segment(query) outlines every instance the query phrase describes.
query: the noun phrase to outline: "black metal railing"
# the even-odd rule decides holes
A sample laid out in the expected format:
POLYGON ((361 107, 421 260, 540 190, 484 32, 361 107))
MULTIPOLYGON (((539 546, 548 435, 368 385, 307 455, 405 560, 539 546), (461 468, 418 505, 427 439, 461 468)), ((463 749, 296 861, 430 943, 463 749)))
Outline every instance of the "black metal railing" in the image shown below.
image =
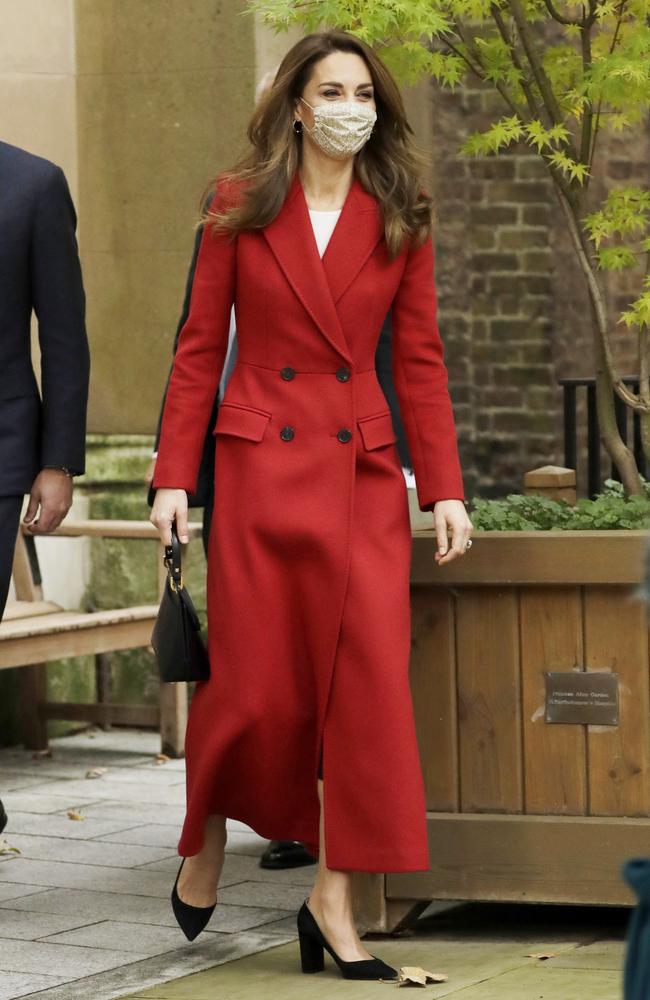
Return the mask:
MULTIPOLYGON (((563 389, 564 448, 564 463, 567 468, 578 469, 577 398, 577 391, 581 388, 586 389, 587 423, 586 445, 587 453, 587 492, 590 497, 595 495, 601 489, 604 477, 601 471, 601 446, 596 405, 596 389, 595 378, 561 378, 558 383, 563 389)), ((629 417, 632 416, 632 448, 640 473, 646 477, 646 463, 641 441, 641 431, 639 415, 628 407, 617 394, 614 394, 614 405, 617 424, 622 440, 627 444, 629 431, 629 417)), ((636 392, 640 391, 638 376, 625 376, 622 381, 636 392)), ((620 475, 614 463, 611 464, 611 478, 620 479, 620 475)))

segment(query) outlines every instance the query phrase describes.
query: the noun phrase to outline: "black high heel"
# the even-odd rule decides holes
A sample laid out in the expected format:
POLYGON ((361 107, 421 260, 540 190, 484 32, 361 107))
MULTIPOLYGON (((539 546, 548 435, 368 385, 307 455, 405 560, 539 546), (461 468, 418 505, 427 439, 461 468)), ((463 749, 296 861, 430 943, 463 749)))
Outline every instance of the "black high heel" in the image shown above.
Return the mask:
POLYGON ((302 973, 315 973, 324 970, 324 950, 327 950, 338 966, 344 978, 356 980, 377 980, 381 979, 394 980, 398 974, 396 970, 376 957, 367 960, 345 961, 341 959, 327 941, 305 901, 300 908, 297 917, 302 973))
POLYGON ((180 899, 177 887, 181 872, 186 859, 183 858, 172 890, 171 897, 172 908, 178 924, 188 940, 193 941, 204 929, 208 923, 214 911, 216 904, 206 907, 197 907, 189 904, 180 899))

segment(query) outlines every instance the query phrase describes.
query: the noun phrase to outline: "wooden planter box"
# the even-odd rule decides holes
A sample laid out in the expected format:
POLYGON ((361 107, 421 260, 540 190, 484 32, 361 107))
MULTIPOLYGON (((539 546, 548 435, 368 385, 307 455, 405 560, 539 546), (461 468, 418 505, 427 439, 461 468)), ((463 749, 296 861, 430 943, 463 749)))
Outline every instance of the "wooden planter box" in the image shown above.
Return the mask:
POLYGON ((648 630, 645 606, 635 593, 642 578, 647 535, 641 531, 537 532, 476 532, 471 554, 439 570, 433 559, 434 542, 431 530, 413 534, 411 681, 426 789, 431 867, 428 873, 355 876, 357 915, 369 930, 393 930, 432 900, 490 900, 598 904, 632 904, 633 898, 620 876, 620 864, 631 855, 650 855, 650 708, 648 630), (545 720, 545 670, 613 670, 619 674, 620 725, 549 724, 545 720))

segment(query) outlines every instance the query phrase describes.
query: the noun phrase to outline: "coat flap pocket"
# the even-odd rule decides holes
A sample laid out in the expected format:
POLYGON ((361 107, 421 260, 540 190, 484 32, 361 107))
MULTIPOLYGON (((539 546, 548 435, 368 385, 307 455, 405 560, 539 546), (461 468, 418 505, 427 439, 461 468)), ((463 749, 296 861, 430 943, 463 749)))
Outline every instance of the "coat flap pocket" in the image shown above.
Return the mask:
POLYGON ((390 411, 386 411, 369 417, 362 418, 357 421, 359 429, 361 433, 366 450, 370 450, 394 443, 396 442, 397 438, 394 430, 390 411))
POLYGON ((263 437, 271 415, 263 411, 237 404, 222 402, 218 408, 217 419, 213 430, 213 434, 228 434, 256 441, 261 441, 263 437))

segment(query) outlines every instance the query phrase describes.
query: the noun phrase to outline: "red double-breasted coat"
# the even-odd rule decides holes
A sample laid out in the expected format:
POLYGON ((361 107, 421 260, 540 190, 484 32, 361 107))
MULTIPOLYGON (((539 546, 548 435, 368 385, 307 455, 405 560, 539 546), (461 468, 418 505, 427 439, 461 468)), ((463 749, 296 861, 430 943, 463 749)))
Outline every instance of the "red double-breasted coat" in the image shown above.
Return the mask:
MULTIPOLYGON (((208 556, 208 637, 212 677, 198 685, 192 701, 187 736, 187 813, 178 853, 188 856, 201 850, 205 817, 214 812, 241 820, 269 839, 301 840, 317 851, 319 812, 317 773, 322 751, 326 856, 329 868, 362 871, 407 871, 428 869, 425 805, 408 679, 410 636, 409 577, 411 542, 407 495, 388 406, 375 374, 375 353, 381 325, 391 308, 394 379, 413 463, 420 509, 431 509, 437 499, 464 497, 441 341, 437 330, 432 240, 389 259, 379 203, 355 178, 322 259, 318 253, 300 177, 296 172, 281 210, 268 226, 231 237, 203 231, 188 318, 180 337, 164 411, 153 486, 195 489, 203 442, 226 351, 231 307, 234 302, 238 341, 237 359, 213 428, 216 442, 215 501, 208 556)), ((215 201, 236 197, 236 187, 219 184, 215 201)))

